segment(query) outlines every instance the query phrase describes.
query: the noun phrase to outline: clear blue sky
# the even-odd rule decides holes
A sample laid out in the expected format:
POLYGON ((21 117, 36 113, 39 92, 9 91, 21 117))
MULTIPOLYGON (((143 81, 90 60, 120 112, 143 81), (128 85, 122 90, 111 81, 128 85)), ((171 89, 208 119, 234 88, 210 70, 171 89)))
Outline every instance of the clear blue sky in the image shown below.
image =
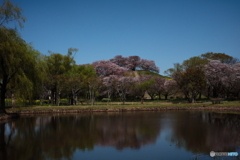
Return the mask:
POLYGON ((23 9, 23 14, 27 19, 23 29, 19 31, 23 39, 27 42, 32 42, 35 49, 39 50, 42 54, 48 54, 48 50, 58 53, 66 54, 68 48, 72 47, 80 49, 75 56, 76 64, 82 64, 91 63, 98 60, 106 60, 112 58, 117 55, 129 56, 136 55, 149 60, 154 60, 156 64, 160 69, 160 75, 167 69, 173 67, 173 63, 181 62, 191 57, 199 55, 208 52, 212 52, 225 53, 234 57, 240 58, 240 0, 10 0, 23 9))

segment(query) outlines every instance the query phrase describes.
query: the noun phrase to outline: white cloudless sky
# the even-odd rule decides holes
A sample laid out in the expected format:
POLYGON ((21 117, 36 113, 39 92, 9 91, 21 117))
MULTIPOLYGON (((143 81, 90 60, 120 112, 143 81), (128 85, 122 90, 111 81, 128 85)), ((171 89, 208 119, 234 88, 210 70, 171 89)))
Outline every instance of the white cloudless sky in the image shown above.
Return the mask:
POLYGON ((67 54, 67 50, 71 47, 80 49, 75 56, 75 60, 77 64, 85 64, 100 60, 106 60, 112 58, 117 55, 128 56, 136 55, 149 60, 154 60, 156 64, 160 69, 160 75, 169 68, 173 67, 173 63, 179 63, 194 56, 198 56, 204 53, 209 52, 224 53, 240 59, 240 0, 11 0, 11 2, 19 6, 23 10, 23 14, 27 19, 23 29, 19 30, 20 34, 25 41, 33 44, 34 48, 47 55, 49 50, 56 53, 67 54))

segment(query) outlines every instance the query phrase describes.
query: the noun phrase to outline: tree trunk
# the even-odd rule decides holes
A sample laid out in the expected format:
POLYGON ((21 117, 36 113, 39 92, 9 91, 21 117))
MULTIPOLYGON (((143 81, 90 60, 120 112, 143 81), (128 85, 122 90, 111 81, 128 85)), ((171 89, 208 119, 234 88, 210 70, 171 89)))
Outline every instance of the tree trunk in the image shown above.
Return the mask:
POLYGON ((108 105, 111 97, 111 93, 112 92, 108 91, 108 96, 107 105, 108 105))
POLYGON ((40 106, 44 105, 43 104, 43 99, 40 99, 40 106))
POLYGON ((210 99, 210 87, 208 87, 207 92, 207 99, 210 99))
POLYGON ((157 99, 161 100, 161 93, 158 93, 159 98, 157 99))
POLYGON ((72 93, 68 95, 68 103, 71 105, 73 105, 73 97, 72 93))
POLYGON ((0 100, 1 98, 0 102, 1 100, 0 105, 0 113, 6 113, 5 106, 5 100, 6 88, 7 82, 6 84, 6 80, 7 79, 3 78, 3 82, 1 86, 1 96, 0 100))
POLYGON ((191 103, 195 103, 195 99, 193 97, 191 103))
POLYGON ((15 107, 15 96, 13 92, 11 95, 12 103, 12 107, 15 107))
POLYGON ((144 100, 144 96, 142 96, 141 99, 141 104, 143 104, 144 100))
POLYGON ((60 104, 60 91, 56 92, 57 95, 56 96, 56 103, 58 107, 60 104))
POLYGON ((151 100, 155 100, 154 99, 155 92, 154 94, 151 94, 147 92, 148 94, 151 98, 151 100))
POLYGON ((201 100, 201 95, 203 94, 199 93, 199 100, 201 100))
POLYGON ((213 98, 218 98, 218 93, 217 89, 213 89, 213 98))
POLYGON ((91 102, 92 107, 94 105, 95 95, 95 91, 92 91, 91 102))
POLYGON ((50 101, 51 99, 51 104, 55 104, 55 89, 52 89, 51 92, 51 98, 50 101))
POLYGON ((90 86, 89 87, 89 99, 92 106, 94 105, 95 97, 95 93, 94 89, 90 86))
POLYGON ((169 99, 168 98, 168 94, 165 94, 165 100, 169 99))
POLYGON ((126 104, 125 103, 125 94, 122 93, 121 100, 122 98, 122 105, 126 104))
POLYGON ((77 105, 77 95, 75 93, 73 96, 73 105, 77 105))

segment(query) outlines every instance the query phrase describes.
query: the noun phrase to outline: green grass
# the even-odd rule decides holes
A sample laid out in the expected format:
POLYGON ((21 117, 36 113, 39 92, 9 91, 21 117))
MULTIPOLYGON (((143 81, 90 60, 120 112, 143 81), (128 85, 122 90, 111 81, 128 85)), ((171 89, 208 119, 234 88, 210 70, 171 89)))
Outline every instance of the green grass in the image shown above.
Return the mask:
POLYGON ((54 106, 50 105, 46 106, 35 106, 21 107, 11 108, 7 109, 7 112, 25 112, 30 111, 35 112, 42 111, 46 111, 53 112, 51 111, 72 110, 120 110, 124 109, 128 110, 155 109, 172 109, 176 108, 181 109, 193 109, 199 107, 203 107, 212 109, 231 108, 235 109, 240 109, 240 101, 229 101, 231 102, 224 101, 223 104, 212 104, 211 102, 193 103, 184 103, 186 102, 173 103, 166 101, 153 101, 151 102, 144 102, 144 104, 140 104, 140 102, 126 102, 125 105, 121 105, 121 102, 109 102, 108 106, 106 102, 96 102, 95 105, 86 105, 88 104, 72 106, 74 105, 64 106, 54 106))
POLYGON ((136 71, 138 72, 139 76, 146 75, 160 76, 161 77, 167 79, 172 79, 170 77, 164 76, 157 73, 156 73, 149 71, 141 70, 136 71))
MULTIPOLYGON (((158 76, 169 80, 172 78, 165 76, 164 76, 160 74, 149 71, 142 70, 138 70, 135 72, 137 72, 139 76, 148 75, 158 76)), ((132 71, 133 72, 128 72, 127 75, 134 76, 135 76, 134 72, 132 71)))

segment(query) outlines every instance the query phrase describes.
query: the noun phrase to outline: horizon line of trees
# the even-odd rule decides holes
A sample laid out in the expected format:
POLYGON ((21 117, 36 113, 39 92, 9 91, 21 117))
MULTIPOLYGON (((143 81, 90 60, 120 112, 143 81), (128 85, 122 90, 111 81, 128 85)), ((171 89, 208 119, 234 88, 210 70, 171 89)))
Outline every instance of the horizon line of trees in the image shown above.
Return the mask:
POLYGON ((18 22, 17 26, 22 27, 25 19, 21 14, 21 9, 7 0, 0 7, 0 101, 0 112, 5 113, 5 99, 10 97, 13 106, 19 105, 18 102, 25 104, 32 104, 33 99, 38 99, 42 103, 47 98, 51 104, 60 105, 60 98, 67 98, 70 105, 76 105, 79 99, 84 99, 93 105, 97 97, 105 97, 109 100, 112 98, 120 98, 123 105, 127 99, 140 99, 142 104, 147 92, 152 99, 158 98, 159 100, 163 95, 166 100, 170 96, 184 95, 189 102, 195 102, 196 98, 203 95, 209 98, 232 98, 239 99, 240 87, 240 65, 239 60, 223 53, 214 53, 210 52, 197 57, 192 57, 181 64, 177 63, 173 67, 164 72, 169 75, 172 79, 168 79, 164 78, 159 75, 159 69, 152 60, 143 59, 138 56, 133 56, 125 57, 118 55, 111 59, 98 61, 85 65, 77 65, 73 57, 79 49, 74 48, 69 48, 66 55, 49 51, 50 55, 44 55, 23 40, 16 29, 6 27, 6 24, 13 22, 18 22), (149 71, 150 75, 142 75, 136 70, 142 70, 149 71))

